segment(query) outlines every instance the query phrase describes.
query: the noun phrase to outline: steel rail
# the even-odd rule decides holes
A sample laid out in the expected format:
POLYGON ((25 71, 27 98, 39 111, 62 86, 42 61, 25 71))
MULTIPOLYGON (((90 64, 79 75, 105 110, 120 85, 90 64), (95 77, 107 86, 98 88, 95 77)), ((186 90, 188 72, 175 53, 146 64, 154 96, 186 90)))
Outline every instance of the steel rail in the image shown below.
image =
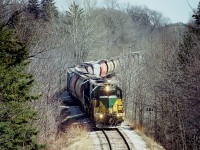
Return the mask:
POLYGON ((115 128, 115 129, 119 134, 122 138, 128 149, 128 150, 132 150, 131 149, 126 139, 123 134, 122 134, 118 128, 115 128))
POLYGON ((101 130, 105 136, 107 141, 108 141, 108 143, 110 150, 112 150, 111 142, 110 142, 109 138, 104 130, 103 129, 101 130))

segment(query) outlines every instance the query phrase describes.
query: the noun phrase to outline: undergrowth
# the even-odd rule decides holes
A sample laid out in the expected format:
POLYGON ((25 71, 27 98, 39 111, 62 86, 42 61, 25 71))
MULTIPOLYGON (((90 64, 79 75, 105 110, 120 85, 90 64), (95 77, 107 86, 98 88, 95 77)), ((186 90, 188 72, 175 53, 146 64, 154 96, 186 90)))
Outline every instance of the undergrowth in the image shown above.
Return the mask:
POLYGON ((85 149, 90 150, 92 146, 90 141, 92 140, 89 137, 88 127, 84 125, 78 124, 78 123, 76 124, 72 124, 68 126, 66 126, 64 132, 59 133, 59 134, 56 139, 50 141, 48 145, 50 146, 46 149, 49 150, 80 150, 85 149), (87 145, 85 144, 86 142, 87 144, 87 145))
POLYGON ((147 146, 149 150, 164 150, 164 149, 160 144, 155 141, 154 141, 153 137, 149 137, 144 133, 147 133, 148 132, 146 128, 143 126, 137 123, 133 123, 131 126, 138 135, 143 139, 147 146))

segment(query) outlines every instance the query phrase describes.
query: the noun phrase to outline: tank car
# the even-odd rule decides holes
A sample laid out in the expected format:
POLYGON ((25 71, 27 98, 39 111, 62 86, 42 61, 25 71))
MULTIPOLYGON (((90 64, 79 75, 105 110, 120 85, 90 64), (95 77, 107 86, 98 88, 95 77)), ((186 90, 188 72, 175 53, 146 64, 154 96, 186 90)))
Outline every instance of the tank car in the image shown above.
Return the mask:
POLYGON ((113 74, 116 69, 119 65, 120 63, 118 59, 114 60, 101 60, 94 62, 96 61, 84 62, 83 63, 76 66, 75 69, 76 70, 81 73, 85 73, 85 72, 89 74, 92 74, 98 77, 105 77, 111 74, 113 74))
MULTIPOLYGON (((75 66, 77 67, 72 67, 68 68, 67 75, 67 89, 70 94, 74 97, 81 103, 82 107, 87 114, 89 114, 94 121, 96 125, 96 126, 105 125, 116 125, 121 123, 124 119, 124 110, 122 98, 122 91, 117 85, 115 81, 110 78, 105 77, 107 76, 102 77, 98 75, 89 73, 88 72, 85 68, 87 67, 80 67, 75 66)), ((85 64, 83 64, 87 66, 89 65, 85 64)), ((98 72, 97 69, 96 72, 98 72)))

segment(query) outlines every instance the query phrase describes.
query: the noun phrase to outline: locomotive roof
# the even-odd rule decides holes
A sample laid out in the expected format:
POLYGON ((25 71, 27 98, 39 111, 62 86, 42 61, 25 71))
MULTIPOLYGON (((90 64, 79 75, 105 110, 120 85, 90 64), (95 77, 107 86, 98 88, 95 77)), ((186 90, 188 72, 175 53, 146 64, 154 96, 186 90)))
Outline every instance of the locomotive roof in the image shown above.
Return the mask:
POLYGON ((90 79, 90 83, 95 84, 93 85, 104 86, 106 84, 111 84, 107 79, 103 78, 98 78, 94 79, 90 79))

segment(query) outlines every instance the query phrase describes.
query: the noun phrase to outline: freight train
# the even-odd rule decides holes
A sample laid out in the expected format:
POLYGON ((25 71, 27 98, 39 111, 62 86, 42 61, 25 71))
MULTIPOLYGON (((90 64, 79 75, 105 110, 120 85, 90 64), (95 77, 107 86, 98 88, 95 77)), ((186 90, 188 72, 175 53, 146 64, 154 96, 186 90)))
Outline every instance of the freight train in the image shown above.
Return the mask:
POLYGON ((119 64, 119 60, 102 60, 95 62, 89 62, 83 63, 74 67, 69 67, 67 73, 67 90, 75 99, 79 101, 81 105, 84 110, 94 121, 97 127, 103 125, 117 125, 124 121, 124 108, 122 98, 122 90, 117 86, 117 82, 114 76, 114 71, 119 64))

